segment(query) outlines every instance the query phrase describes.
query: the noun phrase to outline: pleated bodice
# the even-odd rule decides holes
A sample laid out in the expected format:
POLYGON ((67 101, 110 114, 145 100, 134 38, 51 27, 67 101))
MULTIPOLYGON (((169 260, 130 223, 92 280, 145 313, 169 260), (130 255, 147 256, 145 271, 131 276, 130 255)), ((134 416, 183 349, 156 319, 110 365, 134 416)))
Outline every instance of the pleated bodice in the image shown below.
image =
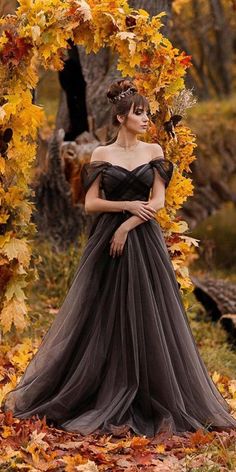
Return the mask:
POLYGON ((94 161, 84 164, 82 171, 82 183, 86 192, 92 183, 101 172, 102 174, 100 182, 100 187, 104 192, 105 198, 109 200, 140 200, 147 201, 154 179, 154 169, 156 169, 165 182, 165 186, 167 189, 172 176, 174 168, 174 164, 168 159, 158 157, 153 159, 146 163, 142 164, 131 170, 129 170, 122 166, 113 164, 107 161, 94 161))

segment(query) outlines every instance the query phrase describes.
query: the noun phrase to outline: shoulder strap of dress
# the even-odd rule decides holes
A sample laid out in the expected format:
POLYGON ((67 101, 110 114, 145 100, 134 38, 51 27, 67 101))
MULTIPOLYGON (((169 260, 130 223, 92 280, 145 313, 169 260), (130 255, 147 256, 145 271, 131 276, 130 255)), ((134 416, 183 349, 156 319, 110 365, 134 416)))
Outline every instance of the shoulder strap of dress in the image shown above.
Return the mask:
POLYGON ((104 168, 104 167, 108 166, 108 163, 104 161, 91 161, 84 164, 81 171, 81 182, 86 193, 92 183, 104 168))
POLYGON ((150 162, 151 166, 157 169, 157 170, 159 174, 163 179, 165 183, 165 188, 167 188, 169 184, 173 174, 174 169, 174 165, 173 162, 163 156, 153 158, 150 162))

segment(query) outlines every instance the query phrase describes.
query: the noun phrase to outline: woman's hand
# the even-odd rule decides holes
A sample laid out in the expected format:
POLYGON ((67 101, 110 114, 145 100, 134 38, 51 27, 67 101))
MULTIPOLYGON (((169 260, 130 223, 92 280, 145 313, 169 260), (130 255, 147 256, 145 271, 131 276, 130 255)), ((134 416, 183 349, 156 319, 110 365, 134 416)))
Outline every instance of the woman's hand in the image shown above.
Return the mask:
POLYGON ((128 231, 129 230, 125 229, 121 224, 114 233, 110 241, 109 242, 111 243, 110 248, 110 256, 114 257, 113 258, 117 255, 122 255, 123 249, 124 246, 128 235, 128 231))
POLYGON ((127 204, 127 211, 128 211, 137 216, 145 220, 150 220, 148 219, 154 218, 157 210, 152 207, 147 201, 142 201, 136 200, 138 201, 128 201, 127 204))

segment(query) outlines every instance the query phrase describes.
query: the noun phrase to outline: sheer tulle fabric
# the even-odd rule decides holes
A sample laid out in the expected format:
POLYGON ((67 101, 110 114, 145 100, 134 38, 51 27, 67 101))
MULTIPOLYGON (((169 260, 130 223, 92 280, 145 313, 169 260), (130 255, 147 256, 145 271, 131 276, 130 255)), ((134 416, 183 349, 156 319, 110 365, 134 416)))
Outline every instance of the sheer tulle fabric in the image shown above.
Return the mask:
MULTIPOLYGON (((112 258, 109 254, 111 236, 123 221, 133 215, 127 212, 106 212, 98 214, 90 231, 87 243, 69 290, 56 317, 16 388, 6 395, 2 405, 4 411, 11 409, 15 417, 24 418, 37 414, 62 429, 86 435, 95 431, 115 433, 129 426, 136 434, 152 436, 162 431, 168 431, 176 434, 201 428, 236 428, 236 420, 230 413, 230 407, 218 390, 209 375, 197 349, 182 302, 176 277, 160 227, 156 220, 148 220, 129 232, 122 256, 112 258)), ((105 198, 116 200, 148 200, 154 177, 154 168, 158 171, 167 188, 172 176, 174 167, 170 160, 157 158, 131 171, 104 161, 87 163, 83 169, 83 183, 86 191, 97 176, 101 174, 100 185, 105 198)))

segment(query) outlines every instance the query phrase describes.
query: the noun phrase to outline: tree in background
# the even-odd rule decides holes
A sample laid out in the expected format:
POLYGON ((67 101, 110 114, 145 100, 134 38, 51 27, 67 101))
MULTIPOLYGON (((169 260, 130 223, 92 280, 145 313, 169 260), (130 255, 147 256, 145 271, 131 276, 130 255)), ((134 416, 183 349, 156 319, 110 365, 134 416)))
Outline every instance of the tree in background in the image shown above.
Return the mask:
POLYGON ((192 56, 193 67, 188 71, 187 78, 189 85, 193 85, 199 98, 205 99, 216 96, 220 97, 229 95, 232 91, 235 78, 235 67, 234 63, 236 48, 236 32, 235 4, 226 0, 174 0, 172 4, 172 16, 169 25, 170 30, 169 33, 172 40, 175 44, 192 56))

